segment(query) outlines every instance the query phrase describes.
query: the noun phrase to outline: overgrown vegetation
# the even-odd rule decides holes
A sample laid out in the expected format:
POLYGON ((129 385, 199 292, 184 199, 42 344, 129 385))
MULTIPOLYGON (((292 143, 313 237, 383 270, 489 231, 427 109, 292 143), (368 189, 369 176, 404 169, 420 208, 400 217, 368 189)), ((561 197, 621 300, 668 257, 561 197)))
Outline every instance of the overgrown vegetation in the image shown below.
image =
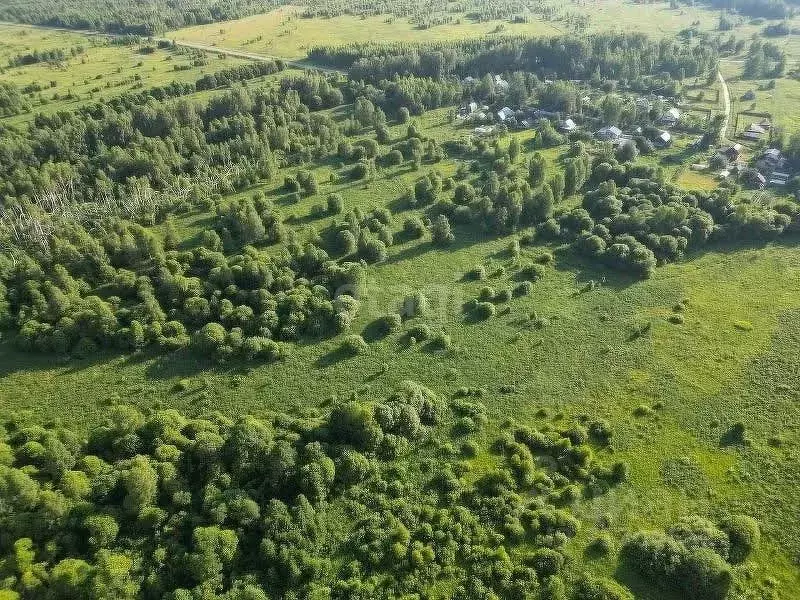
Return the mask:
MULTIPOLYGON (((685 122, 673 150, 658 144, 666 106, 677 105, 686 88, 714 85, 720 41, 701 35, 666 41, 628 33, 539 39, 499 36, 409 46, 384 42, 313 49, 313 59, 348 70, 348 75, 299 72, 265 83, 251 81, 283 70, 280 61, 255 62, 56 113, 36 115, 30 125, 5 126, 0 137, 0 345, 10 398, 0 445, 1 597, 21 598, 481 598, 574 599, 790 597, 795 521, 786 509, 766 512, 762 477, 789 488, 796 462, 792 429, 766 435, 735 401, 713 394, 733 371, 769 343, 770 318, 793 302, 791 250, 800 221, 797 202, 744 192, 733 182, 699 192, 674 185, 680 166, 722 138, 721 117, 685 122), (59 384, 52 368, 67 382, 88 382, 84 427, 62 425, 60 411, 36 399, 59 384), (591 132, 614 123, 632 134, 615 145, 591 132), (479 111, 491 128, 468 136, 466 122, 479 111), (105 368, 142 378, 108 385, 105 368), (751 459, 768 473, 755 476, 746 469, 751 459), (711 260, 718 270, 699 285, 711 260), (719 308, 719 296, 741 299, 719 308), (34 418, 15 406, 36 406, 34 418)), ((774 45, 753 41, 742 67, 756 77, 779 76, 787 57, 774 45)), ((328 2, 306 9, 306 19, 389 10, 392 6, 328 2)), ((112 14, 145 31, 200 17, 171 8, 153 22, 126 10, 112 14)), ((449 6, 428 2, 395 9, 424 28, 451 22, 438 13, 449 6)), ((465 3, 476 21, 529 18, 507 2, 488 8, 465 3)), ((8 116, 30 109, 29 99, 10 84, 0 96, 8 116)), ((14 67, 60 61, 59 48, 19 54, 14 67)), ((774 393, 792 396, 792 369, 782 366, 774 393)), ((257 8, 247 2, 227 9, 241 15, 257 8)), ((75 411, 74 389, 63 402, 75 411)))

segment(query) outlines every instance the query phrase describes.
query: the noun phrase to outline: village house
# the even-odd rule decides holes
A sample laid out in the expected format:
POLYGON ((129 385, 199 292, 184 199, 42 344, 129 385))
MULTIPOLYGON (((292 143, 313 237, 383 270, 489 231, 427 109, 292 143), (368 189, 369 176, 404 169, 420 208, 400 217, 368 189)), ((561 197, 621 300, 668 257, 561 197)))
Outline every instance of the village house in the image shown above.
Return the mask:
POLYGON ((622 131, 618 127, 614 126, 610 126, 601 129, 595 132, 595 137, 602 141, 615 141, 619 139, 622 135, 622 131))
POLYGON ((509 119, 515 116, 515 111, 508 107, 505 107, 500 110, 497 113, 498 118, 504 122, 509 119))
POLYGON ((681 117, 681 113, 678 109, 673 107, 668 110, 663 114, 659 120, 660 124, 669 127, 673 127, 677 125, 681 117))
POLYGON ((672 138, 671 134, 667 131, 661 131, 657 136, 654 141, 655 145, 662 148, 666 148, 672 144, 672 138))
POLYGON ((749 140, 754 141, 759 141, 767 132, 767 130, 759 124, 751 123, 748 127, 746 131, 742 133, 742 137, 749 140))
POLYGON ((558 123, 558 128, 561 132, 565 133, 569 133, 577 129, 577 125, 570 117, 558 123))
POLYGON ((781 151, 776 148, 769 148, 763 152, 758 162, 760 168, 766 171, 773 171, 783 169, 785 166, 786 162, 781 151))
POLYGON ((787 185, 790 175, 789 173, 775 171, 770 175, 769 182, 770 185, 780 187, 787 185))
POLYGON ((740 144, 737 143, 735 144, 723 146, 719 148, 718 152, 727 158, 731 162, 738 160, 744 147, 740 144))
POLYGON ((494 75, 494 81, 495 87, 497 91, 504 93, 509 89, 509 82, 504 79, 499 75, 494 75))
POLYGON ((479 126, 474 129, 474 134, 480 136, 487 136, 492 134, 496 131, 494 126, 479 126))

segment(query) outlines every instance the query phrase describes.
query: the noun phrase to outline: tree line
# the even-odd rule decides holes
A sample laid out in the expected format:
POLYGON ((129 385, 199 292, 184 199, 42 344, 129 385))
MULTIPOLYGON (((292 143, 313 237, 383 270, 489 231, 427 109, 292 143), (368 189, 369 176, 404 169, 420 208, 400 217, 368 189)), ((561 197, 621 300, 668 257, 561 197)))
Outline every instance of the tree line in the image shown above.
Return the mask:
POLYGON ((511 69, 535 74, 541 78, 564 79, 589 79, 593 78, 636 80, 648 75, 667 73, 675 79, 704 75, 715 70, 718 57, 714 45, 707 40, 684 43, 665 39, 655 40, 641 34, 600 34, 589 37, 561 36, 550 38, 533 38, 508 36, 421 44, 413 46, 390 42, 364 42, 333 47, 317 46, 310 51, 310 58, 323 64, 349 69, 351 79, 375 82, 401 75, 413 75, 438 79, 449 77, 481 76, 487 73, 506 73, 511 69))
POLYGON ((206 0, 189 4, 178 4, 164 0, 157 0, 142 4, 109 0, 75 0, 67 4, 56 0, 36 0, 31 2, 15 3, 0 6, 0 20, 84 30, 99 31, 115 34, 127 34, 141 36, 158 35, 172 29, 240 18, 269 11, 282 3, 274 0, 238 0, 232 1, 206 0))

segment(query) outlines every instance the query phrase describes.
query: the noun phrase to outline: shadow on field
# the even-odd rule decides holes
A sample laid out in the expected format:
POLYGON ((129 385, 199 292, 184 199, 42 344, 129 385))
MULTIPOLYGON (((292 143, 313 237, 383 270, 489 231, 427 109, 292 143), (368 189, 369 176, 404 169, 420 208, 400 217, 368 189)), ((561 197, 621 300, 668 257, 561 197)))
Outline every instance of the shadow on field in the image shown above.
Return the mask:
POLYGON ((614 573, 614 578, 623 584, 633 593, 634 597, 643 599, 662 598, 665 600, 677 600, 680 596, 659 589, 656 593, 652 583, 644 581, 636 572, 620 562, 614 573))
POLYGON ((342 347, 338 347, 321 356, 314 362, 314 366, 318 368, 325 368, 333 366, 347 359, 352 357, 352 355, 349 351, 342 347))
POLYGON ((377 318, 364 327, 361 334, 364 340, 369 343, 376 342, 383 339, 389 335, 389 333, 386 328, 386 324, 384 323, 383 318, 377 318))
POLYGON ((416 245, 412 247, 404 248, 398 252, 388 257, 386 263, 396 263, 406 260, 411 260, 429 252, 451 252, 460 250, 471 247, 483 241, 475 237, 474 233, 468 229, 458 227, 454 227, 455 240, 446 246, 437 246, 428 241, 416 245))

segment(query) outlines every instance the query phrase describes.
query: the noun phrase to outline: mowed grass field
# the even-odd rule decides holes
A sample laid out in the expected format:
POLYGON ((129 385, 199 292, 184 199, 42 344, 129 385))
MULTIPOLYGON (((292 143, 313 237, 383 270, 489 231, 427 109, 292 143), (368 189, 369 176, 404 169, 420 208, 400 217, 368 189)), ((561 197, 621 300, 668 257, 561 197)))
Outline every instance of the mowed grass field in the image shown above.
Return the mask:
POLYGON ((30 113, 7 118, 4 122, 25 122, 38 112, 47 114, 63 110, 73 110, 88 101, 100 101, 133 91, 143 90, 176 81, 193 82, 206 73, 212 73, 247 61, 220 55, 185 52, 179 49, 171 50, 158 49, 148 54, 140 52, 141 45, 111 45, 106 38, 33 28, 7 25, 0 25, 0 81, 7 81, 22 89, 32 84, 37 84, 44 89, 26 95, 32 107, 30 113), (59 64, 40 63, 9 68, 9 60, 17 55, 30 53, 35 49, 41 50, 64 49, 68 57, 59 64), (68 51, 80 45, 84 51, 73 57, 68 51), (196 58, 204 58, 204 64, 200 66, 193 65, 196 58))

